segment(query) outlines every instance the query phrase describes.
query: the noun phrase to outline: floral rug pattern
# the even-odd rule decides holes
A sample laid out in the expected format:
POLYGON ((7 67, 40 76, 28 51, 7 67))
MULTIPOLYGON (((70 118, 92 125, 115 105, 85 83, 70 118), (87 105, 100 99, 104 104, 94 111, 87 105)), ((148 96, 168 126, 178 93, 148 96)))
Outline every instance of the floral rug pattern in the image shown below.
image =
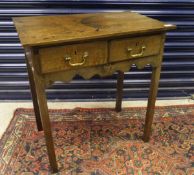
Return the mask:
MULTIPOLYGON (((125 108, 119 113, 115 112, 114 109, 90 109, 76 108, 72 110, 68 109, 52 110, 49 111, 52 127, 58 166, 59 168, 59 175, 194 175, 194 106, 188 105, 186 106, 157 107, 155 111, 155 116, 152 130, 152 136, 149 143, 144 143, 141 139, 143 131, 146 108, 125 108)), ((46 175, 51 174, 47 154, 43 132, 37 132, 33 109, 17 109, 9 126, 0 141, 0 175, 46 175)))

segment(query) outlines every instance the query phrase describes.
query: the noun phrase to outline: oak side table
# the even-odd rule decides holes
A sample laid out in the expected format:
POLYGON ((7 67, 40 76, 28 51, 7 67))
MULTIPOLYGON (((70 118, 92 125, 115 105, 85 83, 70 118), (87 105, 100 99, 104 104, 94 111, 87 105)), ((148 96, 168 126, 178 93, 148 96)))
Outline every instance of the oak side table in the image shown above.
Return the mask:
POLYGON ((165 36, 165 32, 169 30, 175 29, 175 25, 165 24, 161 22, 136 13, 126 12, 120 12, 118 13, 103 13, 71 15, 44 16, 28 17, 19 17, 13 18, 20 40, 25 50, 26 60, 31 90, 38 131, 43 130, 45 137, 49 160, 52 172, 58 171, 51 129, 45 92, 45 88, 51 85, 56 81, 60 81, 69 82, 77 74, 86 79, 88 79, 97 74, 101 76, 106 76, 111 75, 118 70, 117 91, 116 106, 115 111, 121 111, 122 95, 124 72, 128 71, 133 63, 140 69, 149 63, 152 67, 152 72, 151 83, 146 116, 143 140, 148 142, 151 132, 151 127, 153 119, 155 103, 159 81, 165 36))

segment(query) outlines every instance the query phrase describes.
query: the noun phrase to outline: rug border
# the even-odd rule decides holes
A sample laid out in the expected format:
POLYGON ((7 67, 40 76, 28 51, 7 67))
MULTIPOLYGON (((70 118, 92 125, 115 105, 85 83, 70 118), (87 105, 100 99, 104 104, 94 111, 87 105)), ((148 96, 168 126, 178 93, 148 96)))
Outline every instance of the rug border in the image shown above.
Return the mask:
MULTIPOLYGON (((85 111, 90 110, 98 111, 101 110, 111 110, 109 109, 115 110, 115 108, 111 107, 113 108, 109 107, 105 108, 100 107, 94 108, 78 107, 73 107, 75 108, 71 108, 57 109, 51 108, 47 109, 50 111, 48 112, 64 111, 65 112, 70 111, 76 109, 87 110, 85 111)), ((175 105, 159 106, 155 106, 155 109, 163 108, 174 107, 180 107, 178 108, 187 106, 190 107, 194 107, 194 104, 184 104, 182 105, 175 105)), ((34 110, 33 106, 32 108, 26 108, 18 107, 20 108, 16 108, 13 113, 14 116, 16 112, 21 110, 28 111, 34 110)), ((148 107, 146 106, 141 106, 139 107, 136 106, 132 107, 123 107, 126 109, 144 109, 148 107)))
MULTIPOLYGON (((31 111, 29 112, 34 112, 34 108, 24 108, 20 107, 15 109, 12 115, 12 117, 4 132, 0 138, 0 146, 3 139, 4 138, 7 131, 11 126, 12 121, 14 120, 16 115, 22 111, 28 112, 31 111)), ((61 109, 49 109, 49 112, 54 112, 59 111, 66 112, 77 109, 85 111, 92 110, 96 111, 105 110, 110 110, 110 109, 114 110, 116 108, 88 108, 77 107, 68 109, 67 108, 61 109)), ((159 109, 162 108, 162 109, 170 107, 179 107, 177 108, 184 107, 194 107, 194 104, 187 104, 183 105, 176 105, 160 106, 155 106, 155 109, 159 109)), ((142 106, 140 107, 123 107, 126 109, 135 109, 133 110, 140 109, 145 109, 148 107, 146 106, 142 106)))

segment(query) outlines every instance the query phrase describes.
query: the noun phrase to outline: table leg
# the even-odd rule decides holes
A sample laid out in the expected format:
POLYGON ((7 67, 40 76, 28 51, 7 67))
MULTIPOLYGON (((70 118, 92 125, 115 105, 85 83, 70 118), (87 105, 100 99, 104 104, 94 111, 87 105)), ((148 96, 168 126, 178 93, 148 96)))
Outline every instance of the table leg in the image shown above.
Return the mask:
POLYGON ((123 84, 124 76, 124 72, 120 71, 118 71, 117 85, 117 89, 116 102, 115 110, 118 112, 120 112, 122 107, 122 103, 123 89, 123 84))
POLYGON ((31 94, 33 102, 34 109, 36 121, 38 131, 42 131, 43 130, 42 125, 40 114, 40 113, 37 97, 37 93, 35 88, 35 84, 33 74, 30 66, 28 62, 28 59, 27 61, 27 67, 29 79, 30 84, 31 94))
POLYGON ((48 109, 46 97, 44 83, 43 85, 43 80, 36 76, 35 75, 35 79, 36 85, 35 83, 35 88, 37 92, 37 97, 39 104, 40 113, 43 127, 43 129, 45 137, 47 150, 50 164, 52 172, 54 173, 58 172, 58 169, 56 159, 56 155, 55 155, 53 139, 51 129, 51 125, 50 123, 48 109))
POLYGON ((145 123, 144 133, 143 140, 146 142, 148 142, 150 138, 151 132, 151 128, 153 120, 154 111, 155 107, 155 103, 157 95, 158 87, 160 76, 161 66, 157 66, 159 67, 153 68, 152 72, 151 83, 149 96, 147 108, 145 123))

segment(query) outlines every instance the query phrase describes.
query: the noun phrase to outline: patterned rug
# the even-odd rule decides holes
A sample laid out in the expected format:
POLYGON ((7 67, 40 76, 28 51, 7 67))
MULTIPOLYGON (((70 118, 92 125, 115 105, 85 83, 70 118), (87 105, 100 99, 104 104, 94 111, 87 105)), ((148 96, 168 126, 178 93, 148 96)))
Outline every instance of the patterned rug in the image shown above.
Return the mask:
MULTIPOLYGON (((122 112, 117 113, 112 109, 90 109, 76 108, 72 110, 65 109, 49 111, 51 118, 57 160, 60 172, 57 174, 64 175, 156 175, 181 175, 185 174, 190 175, 194 175, 194 106, 191 105, 187 106, 180 106, 158 107, 156 109, 153 127, 153 133, 149 143, 144 143, 141 139, 143 132, 144 121, 146 108, 125 108, 122 112)), ((5 133, 0 141, 0 175, 45 175, 49 174, 49 166, 47 154, 43 132, 37 132, 35 122, 34 113, 32 109, 17 109, 11 122, 5 133)))

